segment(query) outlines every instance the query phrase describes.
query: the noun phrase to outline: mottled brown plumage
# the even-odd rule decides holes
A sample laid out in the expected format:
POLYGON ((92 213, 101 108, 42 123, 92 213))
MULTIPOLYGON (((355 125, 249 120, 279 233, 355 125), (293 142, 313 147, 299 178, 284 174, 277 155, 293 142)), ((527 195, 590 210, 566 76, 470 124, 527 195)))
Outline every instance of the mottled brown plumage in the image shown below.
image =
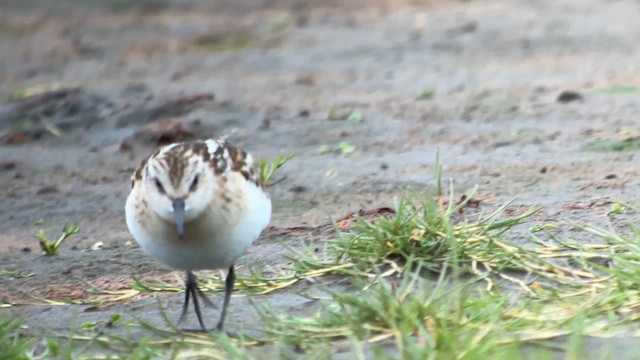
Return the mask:
POLYGON ((205 142, 189 142, 181 143, 172 147, 166 151, 159 150, 148 156, 142 161, 132 176, 132 188, 134 183, 143 179, 143 172, 150 159, 156 159, 162 168, 168 172, 171 183, 175 186, 184 176, 185 168, 188 164, 182 159, 186 156, 196 155, 200 157, 210 164, 216 175, 220 175, 228 171, 236 172, 242 175, 245 179, 257 185, 262 188, 263 184, 256 166, 253 161, 252 157, 242 150, 224 140, 215 140, 219 146, 212 152, 205 142))

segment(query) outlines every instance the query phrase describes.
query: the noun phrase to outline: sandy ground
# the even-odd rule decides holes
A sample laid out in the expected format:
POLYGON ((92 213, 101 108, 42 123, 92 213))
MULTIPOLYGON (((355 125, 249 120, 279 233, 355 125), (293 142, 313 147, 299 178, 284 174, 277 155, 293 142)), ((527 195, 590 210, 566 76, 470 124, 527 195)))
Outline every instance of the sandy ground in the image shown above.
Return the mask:
MULTIPOLYGON (((84 281, 112 290, 128 288, 133 276, 179 282, 178 276, 142 253, 128 232, 123 218, 130 174, 145 154, 162 142, 232 134, 231 140, 261 158, 283 153, 296 155, 277 175, 284 179, 270 189, 274 204, 273 224, 239 265, 277 268, 283 261, 277 240, 296 242, 301 238, 323 241, 318 232, 283 234, 282 229, 299 225, 315 227, 353 211, 391 205, 404 188, 433 187, 436 154, 439 148, 445 182, 452 181, 459 195, 477 185, 482 207, 494 208, 517 196, 512 208, 519 210, 535 204, 545 207, 531 222, 599 221, 613 203, 638 199, 640 166, 635 152, 585 152, 586 145, 600 139, 624 139, 640 132, 638 87, 640 82, 640 29, 637 25, 640 2, 628 0, 396 1, 141 1, 131 5, 123 1, 5 1, 0 7, 0 103, 0 270, 19 271, 23 276, 0 276, 0 301, 32 305, 10 307, 7 311, 20 316, 33 331, 67 329, 74 315, 79 323, 108 318, 112 312, 132 312, 161 324, 155 299, 143 297, 99 308, 39 305, 30 295, 69 300, 88 298, 84 281), (79 225, 80 232, 65 243, 57 257, 42 256, 33 234, 41 228, 52 238, 67 224, 79 225), (320 147, 336 148, 343 142, 355 146, 354 154, 320 153, 320 147), (343 115, 354 109, 362 115, 345 120, 343 115), (566 91, 578 92, 578 99, 560 95, 566 91)), ((243 297, 233 300, 230 317, 238 324, 251 324, 256 318, 243 297)), ((263 297, 280 308, 303 309, 306 301, 285 292, 263 297)), ((182 294, 164 296, 177 318, 182 294)))

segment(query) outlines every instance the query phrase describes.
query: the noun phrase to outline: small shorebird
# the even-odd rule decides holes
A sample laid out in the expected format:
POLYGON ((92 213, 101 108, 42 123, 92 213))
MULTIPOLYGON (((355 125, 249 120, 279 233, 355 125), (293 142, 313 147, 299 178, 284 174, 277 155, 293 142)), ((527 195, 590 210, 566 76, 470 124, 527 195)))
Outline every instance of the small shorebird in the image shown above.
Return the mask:
POLYGON ((271 212, 271 201, 264 187, 251 155, 223 140, 210 139, 205 141, 178 143, 162 147, 142 161, 132 177, 132 189, 126 201, 126 219, 129 230, 145 252, 168 266, 186 271, 185 298, 180 321, 185 319, 191 297, 202 330, 206 331, 199 305, 198 296, 209 302, 198 287, 193 271, 204 269, 228 269, 225 285, 224 302, 216 329, 222 330, 228 305, 234 284, 234 263, 259 236, 270 220, 271 212))

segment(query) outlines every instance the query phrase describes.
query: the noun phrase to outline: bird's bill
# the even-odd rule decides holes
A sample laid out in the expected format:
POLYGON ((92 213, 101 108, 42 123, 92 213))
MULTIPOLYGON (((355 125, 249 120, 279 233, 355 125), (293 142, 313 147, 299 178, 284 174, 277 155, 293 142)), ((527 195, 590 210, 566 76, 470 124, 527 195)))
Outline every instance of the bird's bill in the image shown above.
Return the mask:
POLYGON ((177 234, 180 239, 184 236, 184 218, 185 204, 184 199, 175 199, 172 204, 175 216, 175 220, 177 229, 177 234))

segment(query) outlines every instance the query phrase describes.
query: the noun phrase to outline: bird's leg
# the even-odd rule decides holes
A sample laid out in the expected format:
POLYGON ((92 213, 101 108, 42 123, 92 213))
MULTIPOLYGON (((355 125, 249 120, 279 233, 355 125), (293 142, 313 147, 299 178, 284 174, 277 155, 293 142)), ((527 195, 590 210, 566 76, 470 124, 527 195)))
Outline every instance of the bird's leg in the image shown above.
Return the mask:
POLYGON ((184 301, 181 315, 179 319, 178 323, 182 323, 186 318, 191 292, 190 287, 194 285, 189 284, 193 280, 194 276, 190 271, 186 271, 185 292, 185 297, 184 301))
POLYGON ((227 309, 230 300, 231 294, 233 290, 235 278, 234 267, 235 266, 231 265, 228 272, 225 282, 225 293, 223 305, 219 321, 216 328, 218 331, 222 331, 227 309))
POLYGON ((211 301, 199 287, 197 287, 197 291, 201 298, 205 303, 206 306, 209 307, 213 308, 217 308, 215 304, 211 301))
POLYGON ((197 280, 195 276, 191 271, 187 271, 186 274, 187 276, 185 286, 186 286, 185 293, 185 301, 183 307, 181 316, 178 322, 182 322, 186 317, 190 297, 193 298, 194 307, 198 321, 201 327, 202 331, 206 331, 199 306, 198 295, 202 296, 206 300, 207 304, 211 302, 202 294, 202 291, 198 288, 197 284, 197 280))

